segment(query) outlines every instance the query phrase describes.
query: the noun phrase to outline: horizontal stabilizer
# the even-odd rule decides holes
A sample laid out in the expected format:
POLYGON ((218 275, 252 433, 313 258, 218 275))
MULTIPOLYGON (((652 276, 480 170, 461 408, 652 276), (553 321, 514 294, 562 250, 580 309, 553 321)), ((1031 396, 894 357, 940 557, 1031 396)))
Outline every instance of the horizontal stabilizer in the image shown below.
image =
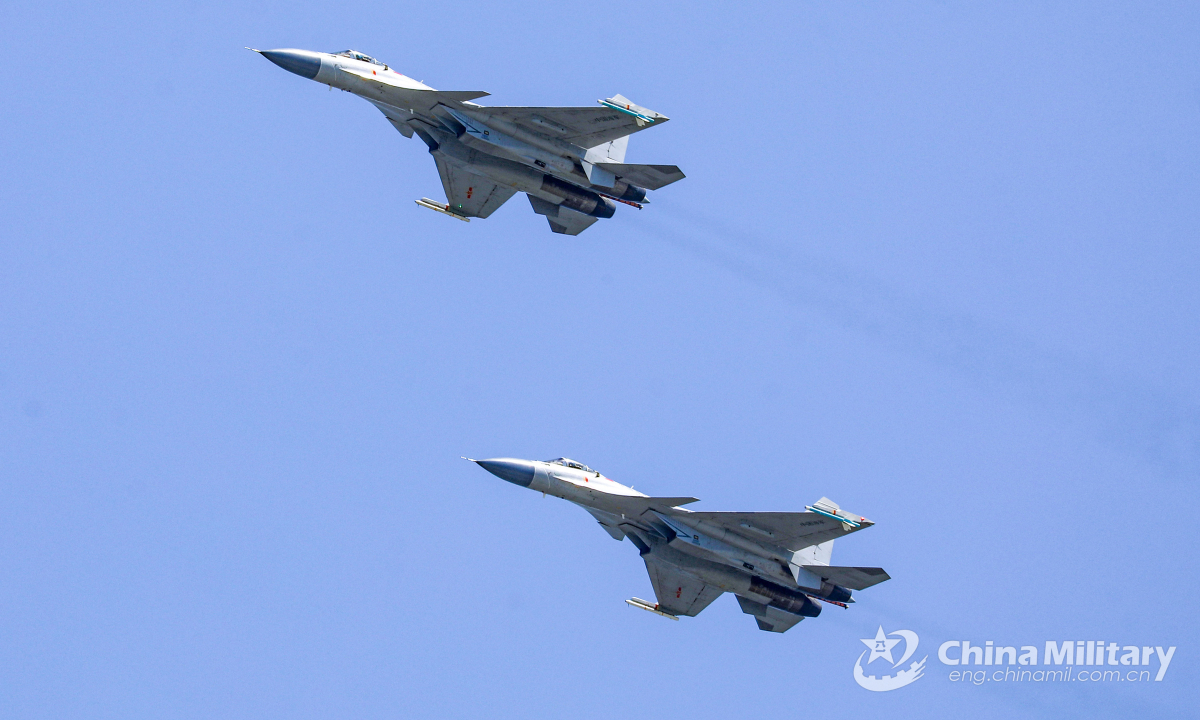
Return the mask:
POLYGON ((595 165, 608 171, 632 184, 652 190, 659 189, 684 178, 684 173, 675 165, 650 165, 615 163, 602 162, 595 165))
POLYGON ((737 599, 743 613, 754 616, 760 630, 771 632, 782 633, 786 631, 803 620, 803 616, 787 612, 775 607, 749 600, 739 595, 737 599))
POLYGON ((889 575, 881 568, 869 567, 851 567, 835 566, 803 565, 804 569, 828 581, 852 590, 862 590, 890 579, 889 575))
POLYGON ((578 235, 597 221, 596 217, 586 215, 566 207, 546 201, 533 195, 527 195, 535 213, 546 217, 553 232, 573 236, 578 235))

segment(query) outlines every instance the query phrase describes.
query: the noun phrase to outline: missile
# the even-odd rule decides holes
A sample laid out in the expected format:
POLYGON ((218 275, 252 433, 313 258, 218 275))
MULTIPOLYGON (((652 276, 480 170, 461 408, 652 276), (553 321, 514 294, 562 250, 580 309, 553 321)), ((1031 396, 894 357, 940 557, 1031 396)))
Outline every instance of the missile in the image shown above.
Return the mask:
POLYGON ((452 211, 449 205, 445 204, 440 204, 433 200, 424 197, 414 202, 418 205, 469 223, 470 219, 452 211))
POLYGON ((634 607, 645 610, 670 619, 678 621, 678 617, 658 609, 658 605, 636 597, 625 600, 625 602, 634 607))
POLYGON ((844 609, 848 609, 848 605, 846 603, 840 602, 817 596, 810 596, 814 599, 830 604, 838 606, 844 609))
POLYGON ((638 121, 639 125, 648 124, 652 124, 657 120, 654 118, 633 110, 631 105, 620 105, 612 99, 606 99, 604 100, 597 100, 600 104, 611 109, 633 116, 638 121))
POLYGON ((853 528, 858 528, 862 524, 846 517, 826 511, 814 506, 806 506, 806 510, 810 511, 825 517, 839 521, 853 528))

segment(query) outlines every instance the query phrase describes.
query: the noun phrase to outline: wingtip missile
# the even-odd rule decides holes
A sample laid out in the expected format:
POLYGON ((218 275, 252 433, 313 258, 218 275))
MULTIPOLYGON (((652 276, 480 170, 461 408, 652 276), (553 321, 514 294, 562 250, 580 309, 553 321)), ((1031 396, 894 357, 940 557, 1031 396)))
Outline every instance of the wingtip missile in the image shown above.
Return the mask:
POLYGON ((469 223, 469 218, 454 212, 448 204, 440 204, 435 201, 428 198, 422 198, 414 202, 418 205, 469 223))
POLYGON ((637 105, 620 95, 611 98, 596 100, 601 105, 633 117, 640 127, 658 122, 666 121, 668 118, 656 112, 637 105))
POLYGON ((667 618, 678 621, 679 617, 661 610, 658 605, 636 597, 624 601, 629 605, 661 616, 667 618))
POLYGON ((820 507, 810 505, 804 507, 809 511, 828 518, 836 520, 852 528, 860 528, 865 524, 870 525, 869 521, 865 521, 865 517, 857 521, 841 515, 840 511, 836 512, 830 512, 820 507))

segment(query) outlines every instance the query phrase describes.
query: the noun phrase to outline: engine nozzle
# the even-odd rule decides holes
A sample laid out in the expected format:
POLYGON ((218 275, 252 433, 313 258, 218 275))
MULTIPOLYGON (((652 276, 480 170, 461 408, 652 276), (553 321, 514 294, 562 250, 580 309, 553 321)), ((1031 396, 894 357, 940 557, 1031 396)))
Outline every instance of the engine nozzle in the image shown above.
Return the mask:
POLYGON ((822 608, 805 594, 792 591, 781 586, 763 580, 757 577, 752 577, 750 584, 750 591, 759 595, 770 599, 769 604, 782 610, 807 617, 816 617, 820 615, 822 608))

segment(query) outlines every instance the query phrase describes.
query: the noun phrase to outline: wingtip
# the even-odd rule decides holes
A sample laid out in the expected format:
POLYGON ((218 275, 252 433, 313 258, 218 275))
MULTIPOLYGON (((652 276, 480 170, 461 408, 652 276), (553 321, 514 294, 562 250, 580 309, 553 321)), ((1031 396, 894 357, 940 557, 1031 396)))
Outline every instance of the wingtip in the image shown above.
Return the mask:
POLYGON ((244 48, 253 52, 261 54, 261 51, 257 49, 246 46, 244 48))

